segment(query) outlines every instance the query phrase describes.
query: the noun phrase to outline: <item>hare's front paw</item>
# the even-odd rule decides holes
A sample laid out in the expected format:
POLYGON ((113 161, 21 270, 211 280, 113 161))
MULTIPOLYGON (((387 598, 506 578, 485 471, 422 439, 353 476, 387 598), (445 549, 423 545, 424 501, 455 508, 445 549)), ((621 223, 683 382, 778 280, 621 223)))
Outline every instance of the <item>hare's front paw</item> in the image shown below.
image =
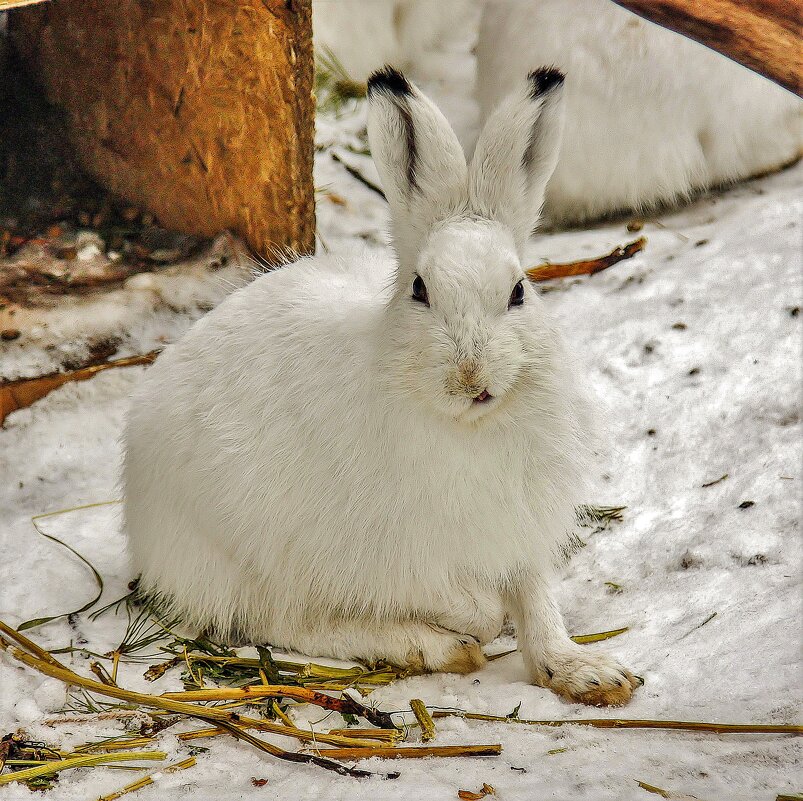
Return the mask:
POLYGON ((596 706, 620 706, 628 703, 635 688, 641 684, 640 680, 606 654, 586 650, 579 645, 563 650, 547 652, 542 661, 533 671, 533 683, 549 688, 566 700, 596 706))
POLYGON ((480 668, 486 663, 486 658, 477 639, 470 635, 453 632, 435 625, 429 625, 430 630, 422 640, 420 649, 408 657, 408 664, 412 669, 422 672, 438 672, 468 674, 480 668))

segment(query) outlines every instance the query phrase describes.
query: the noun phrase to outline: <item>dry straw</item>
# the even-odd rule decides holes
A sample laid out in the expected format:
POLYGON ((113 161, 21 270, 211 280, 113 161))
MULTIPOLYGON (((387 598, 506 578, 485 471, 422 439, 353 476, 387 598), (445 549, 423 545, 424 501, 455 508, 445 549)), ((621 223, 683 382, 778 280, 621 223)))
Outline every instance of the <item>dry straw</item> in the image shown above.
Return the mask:
MULTIPOLYGON (((0 783, 29 782, 30 788, 65 769, 165 757, 162 752, 139 750, 157 744, 159 731, 191 718, 202 721, 206 726, 176 733, 177 740, 185 743, 220 736, 231 736, 284 761, 307 763, 353 777, 375 775, 340 763, 372 758, 473 757, 499 755, 500 744, 431 745, 437 734, 434 719, 455 715, 469 720, 551 727, 574 725, 611 729, 657 729, 720 734, 751 734, 802 735, 803 726, 777 724, 744 724, 602 718, 556 720, 526 720, 515 714, 496 716, 455 709, 430 711, 420 699, 410 701, 424 746, 402 746, 406 733, 389 713, 369 706, 349 689, 358 687, 365 693, 409 674, 391 665, 336 667, 274 659, 269 648, 257 647, 257 658, 239 656, 235 651, 204 636, 191 639, 174 633, 178 620, 168 620, 158 602, 139 596, 134 585, 129 593, 92 613, 91 618, 124 609, 129 618, 123 641, 105 656, 74 648, 49 652, 0 620, 0 649, 28 667, 66 683, 84 696, 72 705, 94 713, 56 720, 80 722, 139 716, 140 735, 127 734, 89 743, 68 754, 24 744, 7 761, 9 767, 26 769, 0 776, 0 783), (131 691, 119 685, 117 669, 121 661, 147 663, 145 677, 152 681, 172 669, 183 665, 185 690, 157 695, 131 691), (341 714, 350 727, 323 732, 296 727, 287 712, 291 704, 310 704, 341 714), (55 653, 79 650, 94 657, 89 667, 99 680, 83 677, 57 660, 55 653), (292 738, 306 747, 300 751, 288 751, 253 735, 252 730, 292 738), (247 705, 274 719, 245 717, 240 708, 247 705), (361 717, 374 727, 351 727, 361 717), (116 700, 117 704, 93 700, 97 696, 116 700), (110 672, 103 664, 104 659, 111 662, 110 672)), ((33 522, 40 534, 66 547, 91 569, 100 592, 74 614, 87 611, 99 601, 103 586, 102 577, 85 557, 38 526, 38 520, 59 514, 117 503, 113 500, 36 516, 33 522)), ((598 523, 620 518, 622 508, 598 509, 591 506, 580 511, 584 518, 598 523)), ((596 642, 624 634, 625 627, 572 638, 579 643, 596 642)), ((107 797, 112 800, 153 782, 148 776, 107 797)), ((55 615, 23 623, 21 630, 64 616, 55 615)), ((170 769, 190 768, 192 760, 183 760, 170 769)), ((386 778, 395 778, 398 773, 385 773, 386 778)), ((512 651, 489 657, 494 660, 512 651)))

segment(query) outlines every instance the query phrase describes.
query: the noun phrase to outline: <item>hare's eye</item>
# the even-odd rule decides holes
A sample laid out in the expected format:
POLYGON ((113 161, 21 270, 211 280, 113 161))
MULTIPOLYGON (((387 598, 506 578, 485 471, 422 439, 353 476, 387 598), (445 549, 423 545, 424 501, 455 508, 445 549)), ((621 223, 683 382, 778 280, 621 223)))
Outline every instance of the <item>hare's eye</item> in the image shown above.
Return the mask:
POLYGON ((509 301, 509 308, 515 306, 523 305, 524 299, 524 291, 523 282, 519 281, 513 288, 509 301))
POLYGON ((416 276, 413 282, 412 289, 412 298, 417 301, 426 305, 429 306, 429 300, 426 286, 423 280, 420 276, 416 276))

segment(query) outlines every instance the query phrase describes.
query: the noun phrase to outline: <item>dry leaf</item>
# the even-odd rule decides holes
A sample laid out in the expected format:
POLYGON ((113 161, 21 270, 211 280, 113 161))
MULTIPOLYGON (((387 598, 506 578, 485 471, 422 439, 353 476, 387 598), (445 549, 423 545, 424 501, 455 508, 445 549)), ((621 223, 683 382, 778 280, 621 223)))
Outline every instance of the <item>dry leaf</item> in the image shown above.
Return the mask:
POLYGON ((495 788, 485 782, 482 787, 478 792, 474 792, 466 790, 458 790, 458 797, 463 801, 478 801, 490 795, 495 795, 495 788))

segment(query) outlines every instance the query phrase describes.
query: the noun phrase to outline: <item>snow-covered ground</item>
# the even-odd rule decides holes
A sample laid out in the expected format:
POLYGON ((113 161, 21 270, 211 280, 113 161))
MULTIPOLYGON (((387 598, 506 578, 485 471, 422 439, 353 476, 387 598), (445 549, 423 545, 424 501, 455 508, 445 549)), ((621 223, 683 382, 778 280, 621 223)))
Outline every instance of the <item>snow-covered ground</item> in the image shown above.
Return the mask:
MULTIPOLYGON (((608 648, 646 681, 626 710, 595 710, 567 704, 546 690, 529 685, 519 655, 506 656, 471 676, 437 675, 406 679, 376 691, 370 698, 386 710, 406 709, 412 697, 434 706, 505 715, 520 703, 521 718, 619 717, 734 722, 799 723, 801 705, 801 324, 802 166, 647 220, 640 234, 629 233, 622 222, 587 230, 545 234, 530 241, 531 264, 597 256, 643 233, 649 240, 645 252, 596 276, 552 284, 546 297, 607 407, 612 448, 590 503, 627 506, 623 521, 596 533, 582 532, 588 544, 570 561, 559 594, 571 632, 586 633, 628 626, 628 633, 593 648, 608 648)), ((372 771, 399 769, 396 781, 352 780, 314 768, 284 764, 224 738, 209 741, 195 768, 164 777, 135 796, 142 799, 307 799, 453 801, 459 788, 476 791, 487 781, 501 799, 648 799, 636 780, 701 799, 765 801, 801 789, 800 741, 781 736, 531 727, 449 719, 439 720, 436 744, 502 743, 500 758, 361 763, 372 771), (255 788, 252 777, 268 780, 255 788)), ((43 512, 116 498, 121 429, 129 395, 145 373, 140 367, 108 371, 87 382, 71 384, 8 417, 0 433, 0 618, 13 625, 32 617, 75 608, 92 596, 93 580, 84 567, 35 532, 29 518, 43 512)), ((375 180, 369 160, 359 155, 362 118, 359 110, 339 120, 320 120, 317 170, 320 246, 341 252, 357 241, 385 248, 386 204, 330 157, 333 151, 375 180)), ((0 661, 0 735, 24 726, 30 737, 69 745, 121 731, 117 722, 51 727, 41 724, 65 703, 64 687, 3 657, 0 661)), ((104 599, 119 598, 131 578, 115 505, 41 520, 42 528, 76 547, 100 569, 106 583, 104 599)), ((52 650, 85 637, 92 651, 105 652, 120 640, 125 620, 107 615, 93 623, 82 615, 70 625, 63 619, 30 632, 35 640, 52 650)), ((101 768, 66 772, 50 797, 88 801, 131 782, 133 775, 101 768)), ((197 312, 161 309, 145 323, 132 326, 126 348, 149 350, 153 342, 176 337, 197 312)), ((139 665, 122 665, 120 683, 154 692, 180 688, 176 673, 147 685, 139 665)), ((0 343, 0 375, 5 361, 26 365, 24 344, 0 343)), ((158 744, 174 761, 188 751, 167 732, 158 744)), ((35 797, 23 786, 0 787, 0 800, 35 797)), ((325 713, 307 707, 295 713, 299 726, 321 719, 325 713)), ((65 656, 76 670, 88 675, 84 659, 65 656)), ((318 728, 337 727, 332 714, 318 728)), ((512 644, 504 637, 493 649, 512 644)))

